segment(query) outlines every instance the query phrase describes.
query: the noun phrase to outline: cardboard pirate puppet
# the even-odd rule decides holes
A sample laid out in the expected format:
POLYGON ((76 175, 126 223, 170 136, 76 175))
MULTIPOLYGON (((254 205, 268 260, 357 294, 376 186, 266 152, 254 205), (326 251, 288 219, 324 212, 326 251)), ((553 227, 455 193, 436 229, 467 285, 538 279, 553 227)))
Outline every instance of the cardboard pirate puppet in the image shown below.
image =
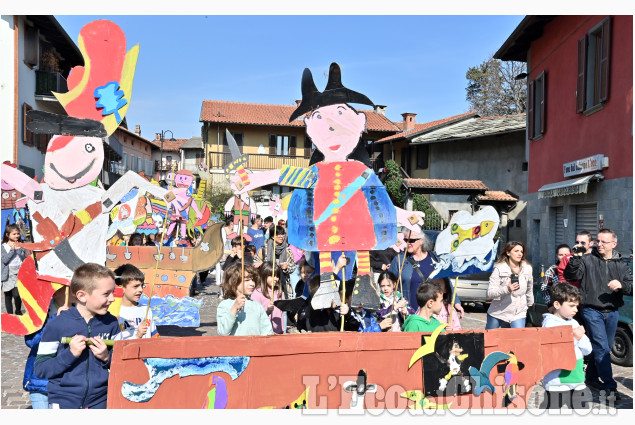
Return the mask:
MULTIPOLYGON (((26 258, 18 275, 18 289, 28 312, 21 316, 2 314, 2 330, 16 334, 29 334, 39 329, 44 321, 52 294, 63 285, 69 285, 74 269, 85 262, 106 263, 106 234, 108 227, 108 212, 118 200, 117 194, 126 194, 131 187, 124 191, 114 186, 106 193, 98 180, 103 166, 105 138, 113 133, 125 116, 131 99, 132 83, 139 47, 135 46, 127 52, 124 32, 111 21, 97 20, 85 25, 80 32, 78 45, 84 57, 85 65, 72 68, 68 81, 69 92, 62 94, 54 93, 69 115, 65 116, 39 111, 28 111, 32 121, 26 125, 34 133, 54 135, 50 141, 46 151, 43 183, 38 183, 18 170, 7 165, 2 164, 2 179, 28 197, 28 207, 32 220, 33 243, 24 243, 20 245, 34 252, 35 259, 26 258)), ((134 172, 123 180, 140 184, 148 183, 134 172)), ((157 187, 156 196, 165 196, 166 190, 157 187)))
MULTIPOLYGON (((371 275, 369 251, 386 249, 397 242, 397 223, 417 231, 419 224, 413 225, 408 219, 413 212, 394 207, 385 188, 373 171, 361 138, 366 126, 366 115, 354 109, 348 103, 357 103, 374 106, 369 97, 342 86, 340 66, 336 63, 331 63, 328 82, 322 93, 316 88, 309 68, 305 69, 302 78, 302 102, 290 117, 290 122, 304 114, 308 114, 304 120, 307 134, 316 147, 308 169, 285 165, 280 169, 260 173, 236 193, 241 193, 269 184, 294 187, 288 210, 288 238, 290 244, 307 251, 319 251, 319 264, 321 276, 321 285, 312 300, 312 306, 317 309, 330 307, 332 301, 340 305, 337 285, 332 276, 331 251, 357 251, 357 274, 352 300, 353 305, 363 304, 366 309, 378 309, 380 304, 379 296, 371 275)), ((240 188, 238 175, 231 179, 240 188)), ((423 212, 414 212, 422 223, 423 212)))

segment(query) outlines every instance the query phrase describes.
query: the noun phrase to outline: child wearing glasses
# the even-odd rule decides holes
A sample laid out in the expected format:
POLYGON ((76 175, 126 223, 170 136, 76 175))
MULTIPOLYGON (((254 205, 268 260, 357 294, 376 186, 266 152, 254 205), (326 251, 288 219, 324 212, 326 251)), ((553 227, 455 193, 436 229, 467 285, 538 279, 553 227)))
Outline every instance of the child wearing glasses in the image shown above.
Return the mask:
POLYGON ((128 339, 155 338, 159 336, 155 323, 153 319, 152 310, 145 306, 139 305, 139 300, 142 294, 145 278, 144 274, 138 268, 131 264, 124 264, 115 270, 115 284, 123 288, 123 295, 118 320, 119 326, 122 332, 114 339, 128 339))

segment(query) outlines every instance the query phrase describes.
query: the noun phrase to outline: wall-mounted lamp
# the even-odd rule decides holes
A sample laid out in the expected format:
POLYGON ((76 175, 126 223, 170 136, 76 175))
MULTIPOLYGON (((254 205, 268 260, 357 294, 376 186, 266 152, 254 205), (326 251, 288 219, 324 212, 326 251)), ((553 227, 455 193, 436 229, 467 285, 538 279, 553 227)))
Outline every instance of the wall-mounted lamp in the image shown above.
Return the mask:
POLYGON ((519 80, 527 78, 528 74, 524 72, 522 73, 521 73, 514 77, 514 80, 519 80))
POLYGON ((603 216, 601 213, 599 216, 599 228, 601 231, 604 227, 604 221, 603 216))

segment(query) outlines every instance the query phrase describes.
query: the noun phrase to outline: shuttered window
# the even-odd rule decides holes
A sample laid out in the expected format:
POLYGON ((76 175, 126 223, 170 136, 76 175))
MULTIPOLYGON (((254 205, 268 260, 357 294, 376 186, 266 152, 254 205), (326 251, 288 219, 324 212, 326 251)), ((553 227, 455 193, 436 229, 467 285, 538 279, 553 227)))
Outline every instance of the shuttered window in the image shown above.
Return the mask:
POLYGON ((563 207, 556 207, 555 210, 554 233, 555 237, 555 246, 565 243, 564 238, 564 212, 563 207))
POLYGON ((34 146, 34 134, 27 128, 27 124, 33 120, 26 115, 28 111, 32 110, 32 107, 26 103, 23 103, 23 141, 24 145, 29 146, 34 146))
POLYGON ((544 135, 546 128, 546 74, 543 70, 535 80, 529 83, 529 107, 528 105, 529 122, 528 133, 529 139, 533 140, 538 139, 544 135))
POLYGON ((598 228, 597 213, 597 204, 576 205, 576 221, 575 228, 576 234, 580 233, 581 231, 585 230, 591 233, 593 239, 595 239, 597 235, 598 228))
POLYGON ((310 158, 313 144, 311 138, 307 135, 305 135, 304 142, 304 158, 310 158))
POLYGON ((611 22, 610 17, 607 17, 594 27, 578 41, 578 65, 577 82, 576 105, 576 113, 582 113, 607 101, 609 97, 610 68, 611 22))
POLYGON ((417 163, 416 168, 419 169, 427 169, 428 167, 429 149, 429 145, 420 145, 416 147, 416 159, 417 163))
MULTIPOLYGON (((271 134, 269 137, 269 155, 286 156, 295 156, 297 147, 297 137, 294 135, 281 135, 271 134)), ((306 148, 305 149, 305 157, 306 155, 306 148)), ((306 140, 304 145, 306 146, 306 140)))

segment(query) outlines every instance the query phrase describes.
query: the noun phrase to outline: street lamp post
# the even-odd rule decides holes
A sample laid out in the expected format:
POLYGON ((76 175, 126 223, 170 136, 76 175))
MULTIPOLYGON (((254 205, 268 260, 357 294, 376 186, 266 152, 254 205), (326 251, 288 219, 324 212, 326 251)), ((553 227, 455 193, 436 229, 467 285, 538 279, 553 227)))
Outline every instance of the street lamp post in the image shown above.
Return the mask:
POLYGON ((163 172, 163 149, 164 137, 167 132, 170 132, 171 134, 171 139, 170 137, 169 141, 175 141, 174 137, 173 136, 173 132, 170 130, 162 130, 161 133, 161 152, 160 165, 163 172))

